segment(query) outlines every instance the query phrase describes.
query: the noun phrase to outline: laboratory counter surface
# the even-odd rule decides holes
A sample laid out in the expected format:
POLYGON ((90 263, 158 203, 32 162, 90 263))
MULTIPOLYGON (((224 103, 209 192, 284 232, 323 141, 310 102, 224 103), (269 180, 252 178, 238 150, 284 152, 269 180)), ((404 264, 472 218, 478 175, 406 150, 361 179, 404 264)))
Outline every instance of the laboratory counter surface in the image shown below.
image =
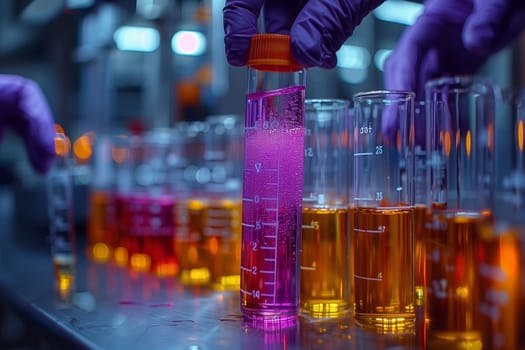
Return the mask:
MULTIPOLYGON (((58 293, 55 284, 51 255, 45 243, 44 233, 24 232, 8 224, 0 228, 0 299, 31 323, 50 339, 56 339, 54 348, 80 349, 183 349, 194 350, 219 349, 419 349, 424 332, 411 331, 399 334, 381 334, 356 327, 350 315, 329 319, 316 319, 301 314, 295 319, 285 322, 262 325, 243 319, 239 309, 239 292, 220 292, 201 287, 191 287, 182 285, 177 278, 159 278, 149 274, 133 272, 126 268, 118 267, 110 263, 96 263, 85 257, 83 237, 80 233, 77 241, 76 284, 75 291, 66 299, 58 293)), ((420 329, 421 321, 417 321, 415 329, 420 329)))

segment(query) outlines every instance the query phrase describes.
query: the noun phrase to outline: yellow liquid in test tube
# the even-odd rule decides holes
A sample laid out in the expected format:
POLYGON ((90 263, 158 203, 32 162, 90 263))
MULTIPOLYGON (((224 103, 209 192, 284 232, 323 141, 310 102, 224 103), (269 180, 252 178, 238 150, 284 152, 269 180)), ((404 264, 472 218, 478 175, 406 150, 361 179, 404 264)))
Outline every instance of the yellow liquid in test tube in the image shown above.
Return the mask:
POLYGON ((421 306, 425 303, 425 286, 426 254, 426 223, 429 218, 427 211, 427 207, 423 205, 417 205, 414 207, 415 229, 415 247, 414 251, 415 281, 415 287, 416 305, 421 306))
POLYGON ((307 208, 303 207, 302 211, 301 272, 300 302, 301 311, 316 317, 336 317, 349 310, 350 294, 349 267, 348 210, 331 208, 307 208))
POLYGON ((476 246, 479 239, 480 231, 484 226, 490 226, 491 218, 488 214, 448 211, 440 211, 438 214, 434 213, 428 232, 427 251, 427 307, 429 320, 428 339, 428 349, 482 349, 479 304, 479 280, 476 276, 478 267, 476 246))
POLYGON ((183 284, 192 285, 208 285, 211 280, 211 274, 209 268, 209 257, 206 250, 204 233, 205 225, 205 215, 207 204, 203 199, 190 199, 185 202, 183 200, 176 204, 176 219, 175 242, 176 254, 179 259, 180 269, 180 279, 183 284))
POLYGON ((58 295, 59 299, 64 302, 69 302, 71 298, 75 288, 75 260, 73 255, 65 254, 58 254, 54 256, 53 261, 55 281, 55 290, 58 295))
POLYGON ((380 332, 401 332, 414 330, 415 322, 415 311, 414 264, 413 254, 414 240, 414 208, 409 206, 401 207, 359 207, 354 209, 353 221, 354 248, 355 318, 358 325, 380 332))
POLYGON ((205 244, 210 262, 209 267, 211 275, 213 287, 218 290, 239 290, 240 286, 241 242, 241 204, 240 200, 222 199, 224 200, 211 200, 209 205, 204 209, 205 225, 204 230, 205 240, 205 244))

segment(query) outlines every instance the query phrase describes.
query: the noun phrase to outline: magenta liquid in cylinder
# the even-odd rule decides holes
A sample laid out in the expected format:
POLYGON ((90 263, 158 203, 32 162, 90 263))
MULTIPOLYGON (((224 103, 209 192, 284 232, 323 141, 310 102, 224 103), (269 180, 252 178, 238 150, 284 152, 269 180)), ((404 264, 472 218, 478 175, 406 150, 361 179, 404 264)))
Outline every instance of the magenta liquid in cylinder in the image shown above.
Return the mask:
POLYGON ((289 36, 278 34, 256 34, 251 39, 248 63, 248 90, 246 106, 244 145, 245 149, 242 206, 242 240, 240 282, 240 308, 243 315, 250 320, 261 321, 280 322, 296 317, 299 311, 299 247, 301 235, 301 220, 304 164, 304 134, 305 70, 292 59, 289 36))
POLYGON ((257 93, 248 95, 245 137, 245 151, 243 189, 241 279, 241 309, 246 316, 254 318, 261 317, 271 317, 284 318, 297 315, 299 302, 298 298, 299 274, 298 265, 300 237, 304 154, 304 128, 303 121, 304 87, 291 87, 264 93, 257 93))

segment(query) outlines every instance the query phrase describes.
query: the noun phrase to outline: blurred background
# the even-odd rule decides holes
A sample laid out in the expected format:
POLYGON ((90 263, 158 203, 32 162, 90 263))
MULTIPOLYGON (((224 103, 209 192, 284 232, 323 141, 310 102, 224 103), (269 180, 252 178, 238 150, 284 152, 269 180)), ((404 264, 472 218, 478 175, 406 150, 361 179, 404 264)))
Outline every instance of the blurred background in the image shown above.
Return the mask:
MULTIPOLYGON (((223 0, 125 0, 117 1, 83 0, 4 0, 0 2, 0 73, 21 75, 37 81, 48 99, 56 121, 70 137, 75 162, 74 177, 78 189, 87 186, 91 180, 90 163, 94 138, 101 133, 138 133, 150 129, 176 126, 178 122, 203 120, 210 115, 229 114, 244 115, 245 69, 228 66, 224 54, 222 17, 223 0)), ((396 44, 405 28, 413 23, 422 10, 422 1, 388 0, 365 19, 338 53, 338 65, 334 70, 310 69, 307 75, 307 97, 334 97, 350 99, 355 92, 383 88, 382 72, 384 61, 396 44)), ((0 183, 16 186, 17 208, 22 209, 46 200, 44 195, 38 195, 42 179, 33 172, 27 160, 20 141, 7 131, 0 146, 0 183)), ((522 87, 525 80, 525 39, 492 57, 480 74, 492 79, 502 86, 522 87)), ((76 200, 79 225, 83 224, 86 201, 76 200)), ((41 217, 23 218, 23 224, 45 222, 45 209, 41 217)), ((78 190, 81 199, 85 191, 78 190)))

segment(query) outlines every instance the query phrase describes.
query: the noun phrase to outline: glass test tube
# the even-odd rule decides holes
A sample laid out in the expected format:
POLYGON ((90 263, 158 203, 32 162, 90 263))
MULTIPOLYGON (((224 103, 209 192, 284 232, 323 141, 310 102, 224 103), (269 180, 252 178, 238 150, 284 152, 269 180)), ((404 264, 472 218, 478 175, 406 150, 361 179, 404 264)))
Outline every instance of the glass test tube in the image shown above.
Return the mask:
POLYGON ((69 140, 65 134, 57 132, 55 136, 55 147, 56 157, 47 177, 46 182, 49 221, 50 225, 50 239, 55 278, 55 291, 60 302, 69 303, 75 288, 75 266, 76 262, 74 208, 73 194, 72 175, 70 165, 69 140))
POLYGON ((118 237, 115 230, 113 229, 115 217, 114 192, 115 188, 115 160, 112 155, 112 150, 114 146, 113 136, 109 135, 97 135, 95 139, 93 158, 93 173, 89 196, 88 218, 87 227, 87 255, 94 261, 100 263, 106 262, 110 260, 113 254, 113 250, 116 246, 118 237))
POLYGON ((428 348, 434 349, 451 348, 479 348, 481 344, 479 316, 479 281, 476 277, 477 262, 476 242, 483 229, 491 226, 492 219, 494 163, 493 159, 494 137, 494 98, 492 88, 489 84, 469 77, 447 77, 431 81, 426 85, 428 158, 430 182, 429 200, 430 216, 427 233, 427 258, 426 267, 427 311, 429 320, 428 337, 428 348))
POLYGON ((425 304, 425 285, 424 281, 426 261, 426 221, 428 218, 427 204, 428 204, 429 183, 426 146, 426 105, 424 101, 417 101, 414 105, 414 116, 413 120, 415 137, 413 150, 414 164, 414 213, 415 231, 414 250, 415 286, 416 306, 422 306, 425 304))
POLYGON ((414 249, 413 159, 411 151, 413 140, 411 136, 414 94, 410 92, 394 91, 361 92, 354 96, 354 193, 353 224, 352 229, 354 248, 355 318, 358 325, 380 332, 395 332, 412 331, 415 324, 414 249), (393 121, 395 128, 391 130, 382 128, 393 121))
POLYGON ((111 151, 112 158, 115 162, 115 186, 113 190, 114 195, 113 210, 114 217, 107 222, 109 226, 109 230, 115 237, 115 245, 113 248, 113 260, 116 266, 121 267, 127 266, 129 262, 129 256, 127 248, 125 246, 125 240, 127 233, 125 211, 128 196, 131 192, 131 181, 130 150, 131 138, 126 135, 117 135, 113 140, 111 151))
POLYGON ((350 309, 349 240, 348 187, 348 170, 347 165, 349 153, 348 139, 349 125, 349 102, 345 100, 323 99, 325 100, 305 100, 305 153, 302 222, 300 293, 301 311, 315 317, 334 317, 342 314, 350 309))
POLYGON ((136 271, 152 272, 160 277, 173 276, 178 273, 178 263, 175 251, 174 235, 175 221, 175 204, 171 186, 168 182, 168 172, 167 161, 172 140, 170 131, 165 129, 156 129, 142 136, 134 136, 129 150, 130 186, 122 207, 122 227, 125 231, 123 237, 125 246, 129 255, 129 263, 131 268, 136 271))
POLYGON ((243 121, 240 116, 230 115, 213 115, 206 118, 209 127, 204 136, 205 142, 205 148, 203 169, 207 169, 209 175, 204 183, 206 199, 208 203, 204 213, 204 243, 209 255, 209 265, 212 287, 218 290, 239 290, 240 284, 241 226, 241 198, 243 143, 243 121))
POLYGON ((525 338, 520 330, 525 320, 525 298, 523 284, 525 255, 525 184, 524 133, 525 109, 522 96, 512 91, 495 88, 496 109, 495 120, 495 132, 498 136, 495 140, 494 153, 498 155, 494 160, 496 164, 494 182, 494 215, 495 223, 493 227, 483 226, 476 245, 477 257, 476 279, 479 283, 479 302, 478 306, 480 330, 482 337, 483 349, 509 350, 523 348, 525 344, 525 338))
POLYGON ((289 36, 276 34, 260 34, 252 37, 248 63, 248 89, 245 125, 245 149, 242 200, 242 233, 240 306, 242 314, 248 318, 281 319, 296 317, 299 309, 299 252, 301 236, 301 221, 304 155, 304 120, 305 70, 294 62, 291 53, 289 36))
POLYGON ((209 124, 205 121, 197 121, 186 124, 182 129, 183 145, 183 178, 177 191, 180 199, 176 206, 176 218, 175 241, 177 255, 180 263, 180 281, 186 285, 209 285, 211 281, 209 251, 206 244, 204 234, 206 221, 205 216, 209 204, 206 196, 205 185, 211 178, 211 170, 205 166, 205 136, 209 129, 209 124))

